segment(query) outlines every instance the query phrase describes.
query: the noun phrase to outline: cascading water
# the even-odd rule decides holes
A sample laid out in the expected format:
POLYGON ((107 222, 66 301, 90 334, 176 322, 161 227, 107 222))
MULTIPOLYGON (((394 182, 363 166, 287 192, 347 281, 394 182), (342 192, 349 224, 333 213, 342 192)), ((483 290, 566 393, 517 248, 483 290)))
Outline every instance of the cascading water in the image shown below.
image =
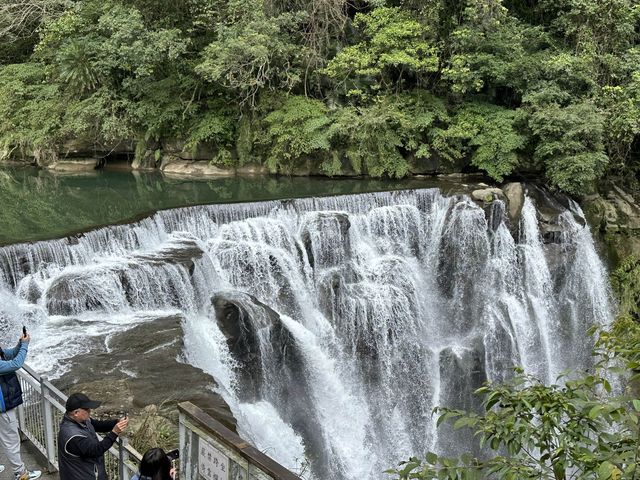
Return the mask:
POLYGON ((526 197, 519 225, 508 225, 503 202, 496 201, 488 213, 464 196, 445 197, 436 189, 250 204, 193 207, 162 212, 133 225, 104 228, 80 237, 0 248, 0 312, 4 330, 27 323, 39 340, 32 347, 29 363, 55 378, 73 367, 73 358, 92 349, 90 338, 122 331, 163 316, 179 315, 183 322, 186 361, 211 374, 238 421, 240 433, 290 469, 308 464, 307 477, 322 480, 381 479, 382 471, 402 460, 430 449, 451 454, 472 449, 468 438, 446 428, 436 430, 431 412, 436 404, 465 409, 478 407, 472 393, 483 381, 506 379, 515 364, 549 382, 565 369, 588 366, 588 340, 584 331, 594 322, 606 322, 611 315, 605 273, 576 204, 557 217, 561 232, 552 243, 543 243, 533 201, 526 197))

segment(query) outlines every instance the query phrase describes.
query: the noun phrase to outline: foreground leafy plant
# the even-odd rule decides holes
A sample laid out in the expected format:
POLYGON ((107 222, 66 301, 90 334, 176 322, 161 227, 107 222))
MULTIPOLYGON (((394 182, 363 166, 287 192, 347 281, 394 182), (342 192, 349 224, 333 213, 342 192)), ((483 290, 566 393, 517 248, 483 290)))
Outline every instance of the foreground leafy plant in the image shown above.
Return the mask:
POLYGON ((473 458, 467 455, 457 459, 449 459, 429 452, 423 460, 413 458, 396 469, 387 471, 399 479, 438 479, 457 480, 492 478, 512 480, 521 479, 576 479, 619 480, 640 478, 640 400, 613 394, 609 380, 611 372, 637 370, 640 365, 640 343, 635 336, 632 344, 622 341, 614 328, 614 332, 602 332, 596 345, 597 362, 594 373, 575 380, 567 380, 561 385, 545 385, 517 368, 515 378, 504 384, 488 384, 475 392, 483 397, 484 412, 480 414, 437 407, 438 423, 453 422, 454 429, 471 428, 479 439, 480 446, 487 450, 486 459, 473 458))

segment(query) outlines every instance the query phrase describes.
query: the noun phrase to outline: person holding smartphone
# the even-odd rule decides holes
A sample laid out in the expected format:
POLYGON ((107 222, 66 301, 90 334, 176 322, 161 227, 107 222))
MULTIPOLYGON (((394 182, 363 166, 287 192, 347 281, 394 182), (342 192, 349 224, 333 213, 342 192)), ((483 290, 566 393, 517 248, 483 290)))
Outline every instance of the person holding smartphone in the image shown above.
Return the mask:
MULTIPOLYGON (((17 415, 17 407, 23 403, 22 391, 20 383, 15 372, 23 366, 27 355, 30 338, 23 326, 23 334, 14 348, 0 348, 0 443, 13 470, 14 480, 35 480, 41 476, 41 471, 37 470, 29 471, 22 460, 20 452, 20 439, 17 415)), ((6 468, 0 464, 0 473, 6 468)))
POLYGON ((107 476, 104 462, 104 453, 111 447, 118 437, 127 426, 129 421, 127 417, 116 419, 100 421, 91 418, 91 411, 101 405, 100 401, 92 400, 86 395, 82 393, 72 393, 66 401, 66 412, 61 422, 58 437, 58 456, 60 480, 107 480, 107 476), (96 432, 107 432, 103 440, 97 437, 96 432))

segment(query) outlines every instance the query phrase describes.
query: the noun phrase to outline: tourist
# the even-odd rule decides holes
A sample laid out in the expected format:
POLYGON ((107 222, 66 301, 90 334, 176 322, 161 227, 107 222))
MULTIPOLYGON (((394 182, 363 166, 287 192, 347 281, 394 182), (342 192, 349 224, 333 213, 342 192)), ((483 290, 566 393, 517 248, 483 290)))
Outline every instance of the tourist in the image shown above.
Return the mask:
POLYGON ((175 479, 175 468, 173 468, 170 459, 162 448, 150 448, 144 455, 141 461, 138 474, 134 475, 131 480, 171 480, 175 479))
MULTIPOLYGON (((0 443, 12 468, 15 480, 35 480, 41 476, 41 472, 37 470, 29 471, 23 463, 20 452, 20 439, 17 415, 17 406, 23 403, 21 386, 15 372, 23 366, 27 354, 30 337, 23 328, 23 334, 14 348, 4 349, 0 348, 0 443)), ((0 473, 6 468, 0 464, 0 473)))
POLYGON ((61 422, 58 438, 58 456, 60 480, 107 480, 104 459, 104 454, 116 440, 118 436, 127 426, 129 421, 127 417, 116 420, 99 421, 91 418, 91 410, 98 407, 102 402, 92 400, 83 393, 74 393, 66 400, 66 412, 61 422), (102 440, 97 439, 96 432, 108 432, 102 440))

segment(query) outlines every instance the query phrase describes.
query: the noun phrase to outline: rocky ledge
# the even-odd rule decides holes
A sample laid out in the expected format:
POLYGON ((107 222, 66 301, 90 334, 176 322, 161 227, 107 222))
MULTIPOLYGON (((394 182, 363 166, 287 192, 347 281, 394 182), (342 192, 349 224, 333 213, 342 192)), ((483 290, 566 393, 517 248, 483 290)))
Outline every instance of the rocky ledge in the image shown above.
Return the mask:
POLYGON ((54 383, 66 394, 80 391, 103 401, 100 412, 105 414, 118 415, 128 411, 133 418, 149 405, 159 405, 161 414, 177 423, 176 403, 190 401, 233 430, 236 423, 226 403, 213 389, 216 384, 212 376, 183 361, 184 337, 181 316, 170 316, 151 319, 124 332, 105 338, 93 338, 95 345, 88 354, 78 355, 68 360, 74 367, 54 383))
POLYGON ((585 215, 594 232, 599 234, 606 244, 611 263, 615 265, 624 258, 630 255, 640 255, 640 208, 633 197, 618 186, 612 185, 600 193, 587 196, 581 202, 585 215))

